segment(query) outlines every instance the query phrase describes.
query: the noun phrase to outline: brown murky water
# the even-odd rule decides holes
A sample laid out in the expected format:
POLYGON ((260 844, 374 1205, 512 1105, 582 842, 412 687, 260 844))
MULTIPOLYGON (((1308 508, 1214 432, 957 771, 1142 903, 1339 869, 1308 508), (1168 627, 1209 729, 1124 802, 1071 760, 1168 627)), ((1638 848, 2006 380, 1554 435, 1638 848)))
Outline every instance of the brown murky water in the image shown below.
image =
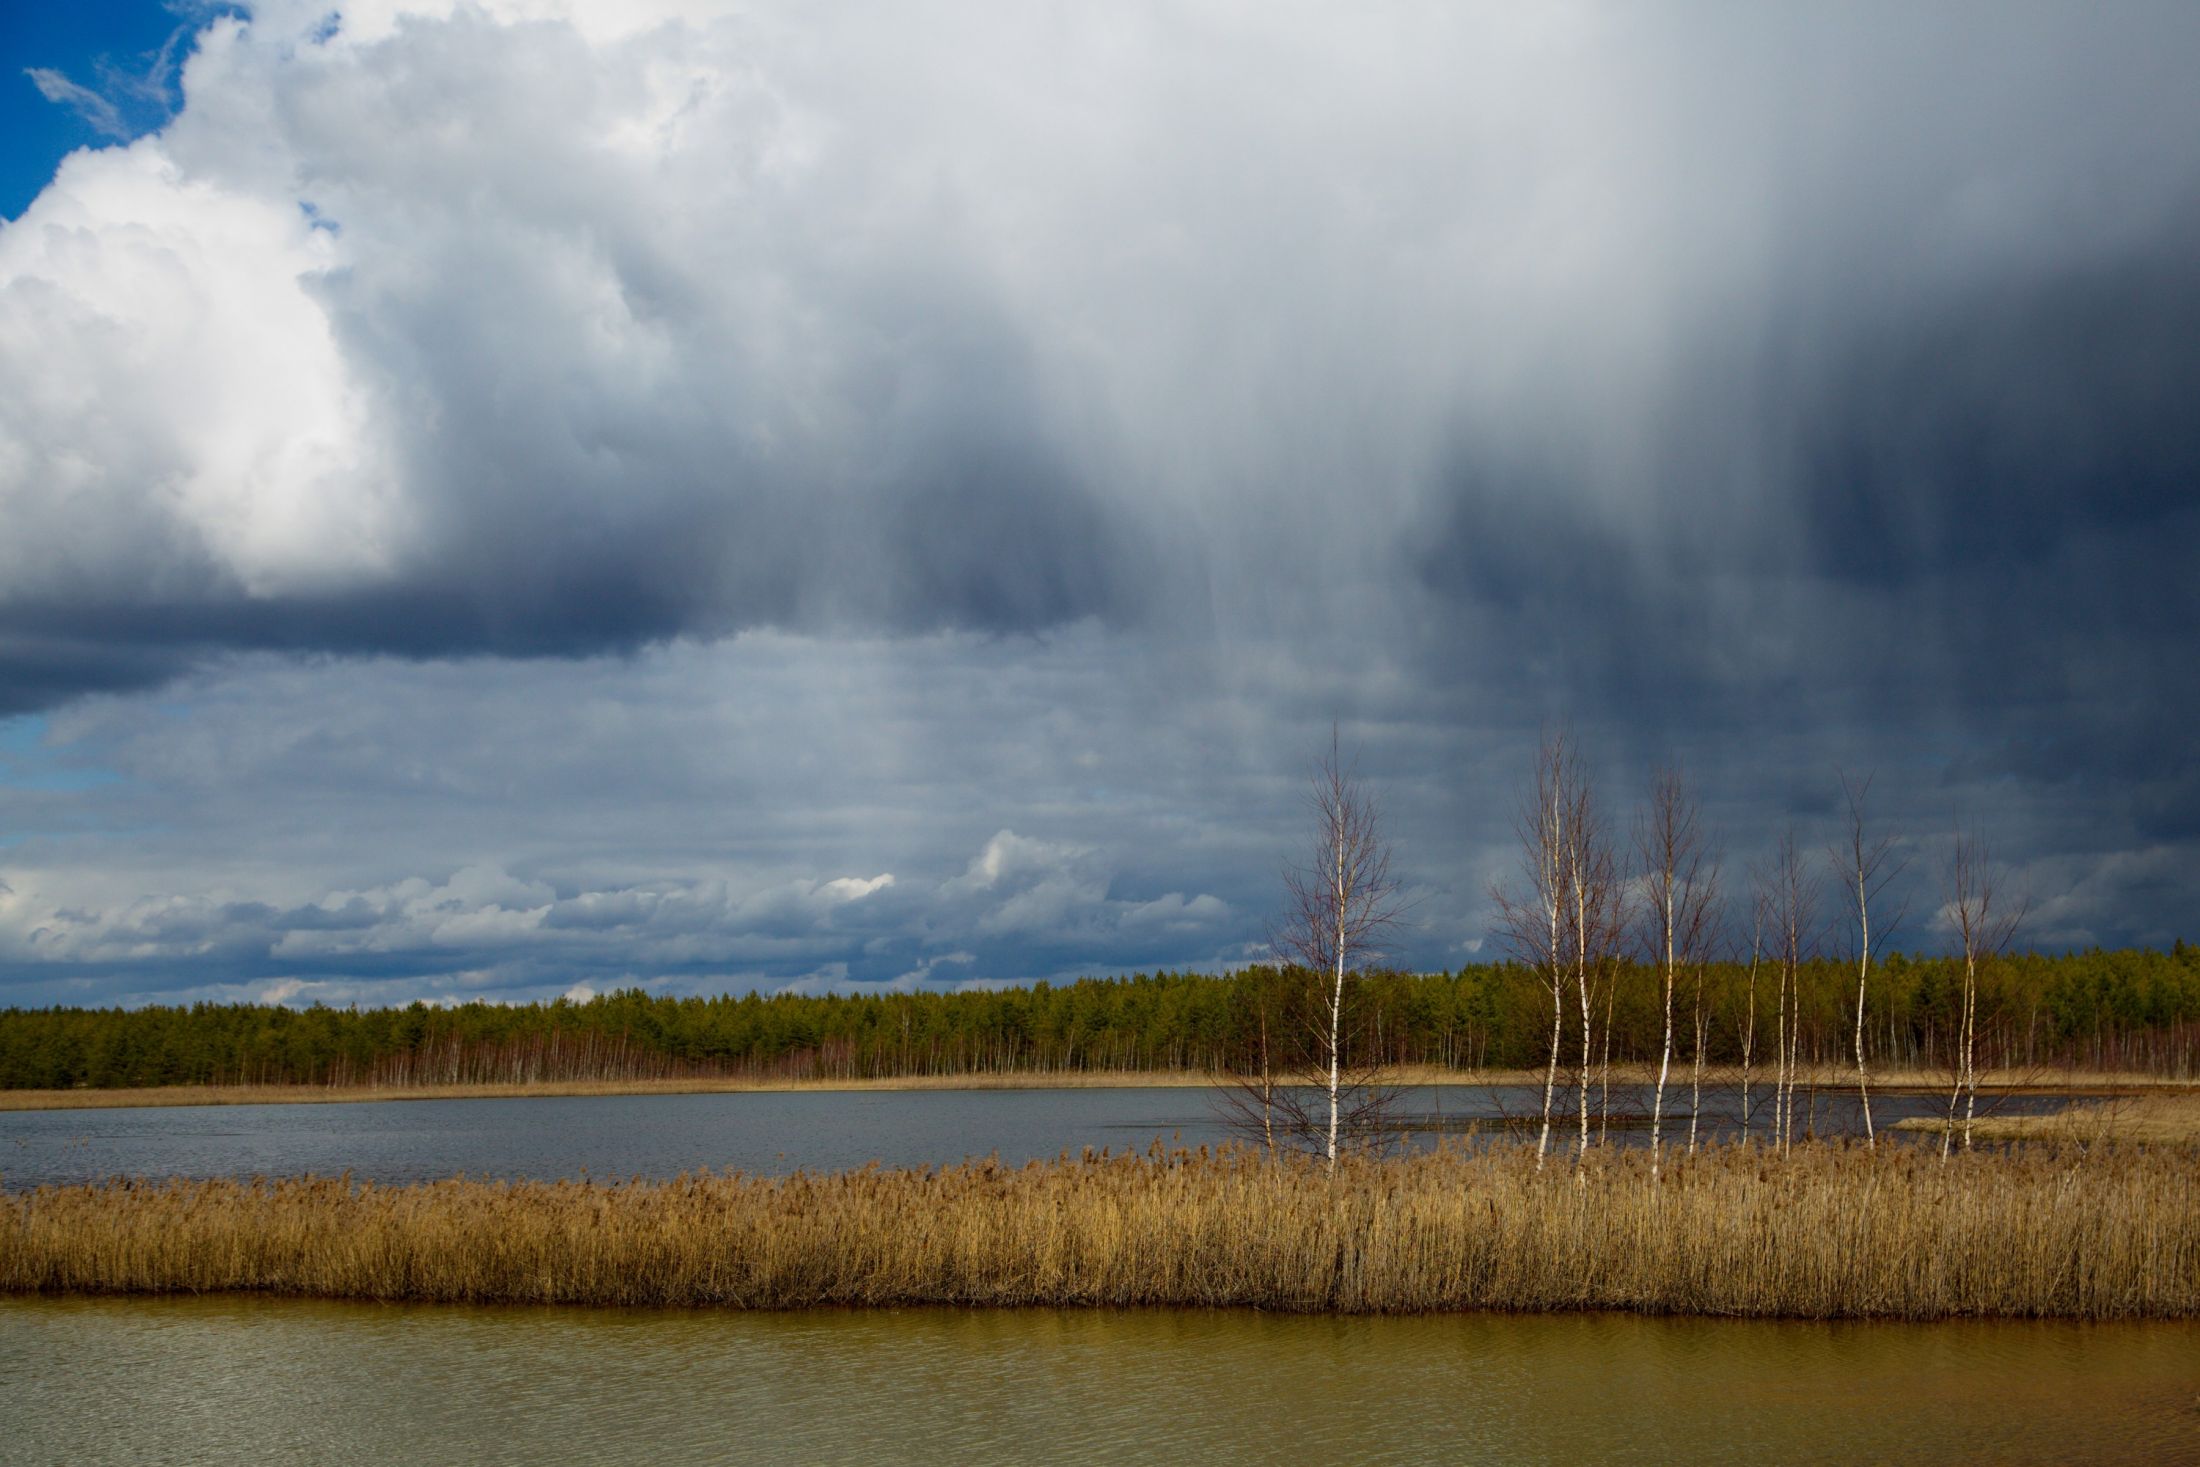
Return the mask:
POLYGON ((1514 1463, 1679 1462, 2200 1463, 2200 1325, 1762 1323, 1607 1316, 1304 1318, 1237 1312, 891 1311, 776 1315, 382 1306, 261 1299, 13 1299, 0 1300, 0 1459, 12 1463, 263 1461, 302 1462, 1469 1462, 1514 1463))

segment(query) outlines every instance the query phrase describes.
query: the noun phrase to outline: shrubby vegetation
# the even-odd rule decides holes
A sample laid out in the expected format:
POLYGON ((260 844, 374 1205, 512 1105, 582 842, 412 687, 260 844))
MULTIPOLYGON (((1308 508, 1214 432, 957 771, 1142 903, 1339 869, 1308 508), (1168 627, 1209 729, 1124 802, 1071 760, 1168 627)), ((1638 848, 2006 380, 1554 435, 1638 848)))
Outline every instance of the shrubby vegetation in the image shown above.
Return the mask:
MULTIPOLYGON (((0 1088, 49 1088, 274 1083, 389 1085, 741 1075, 825 1079, 1065 1070, 1215 1070, 1248 1067, 1263 1010, 1306 988, 1269 968, 1222 976, 1175 972, 950 994, 669 998, 629 989, 582 1002, 352 1010, 248 1005, 0 1011, 0 1088)), ((2200 952, 2181 943, 2170 952, 2131 950, 1999 957, 1983 975, 1979 1003, 1979 1062, 1985 1069, 2078 1068, 2192 1077, 2200 1057, 2200 952)), ((1552 1026, 1549 990, 1530 968, 1501 962, 1440 974, 1353 974, 1354 1048, 1367 1060, 1448 1068, 1540 1068, 1552 1026)), ((1876 1064, 1887 1068, 1946 1069, 1959 1018, 1960 969, 1952 959, 1891 955, 1875 968, 1866 1014, 1876 1064)), ((1800 973, 1800 1057, 1807 1063, 1842 1063, 1857 987, 1853 964, 1829 959, 1807 962, 1800 973)), ((1658 984, 1649 969, 1618 967, 1609 1006, 1613 1062, 1655 1060, 1663 1037, 1658 984)), ((1747 964, 1720 963, 1707 974, 1709 1062, 1737 1062, 1747 1014, 1747 964)), ((1769 1025, 1769 974, 1759 971, 1759 1026, 1769 1025)))

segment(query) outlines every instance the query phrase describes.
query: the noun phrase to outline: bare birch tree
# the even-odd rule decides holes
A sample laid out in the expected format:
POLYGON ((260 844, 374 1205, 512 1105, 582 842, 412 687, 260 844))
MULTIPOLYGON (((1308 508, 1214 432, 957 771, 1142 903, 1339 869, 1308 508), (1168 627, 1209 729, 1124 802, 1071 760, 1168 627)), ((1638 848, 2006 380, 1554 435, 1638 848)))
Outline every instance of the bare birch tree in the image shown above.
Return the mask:
POLYGON ((1315 842, 1307 865, 1285 868, 1286 905, 1283 921, 1273 940, 1279 954, 1318 979, 1323 990, 1310 1015, 1316 1056, 1327 1103, 1321 1153, 1334 1171, 1348 1095, 1363 1103, 1371 1099, 1372 1070, 1347 1085, 1347 979, 1376 958, 1402 914, 1387 843, 1380 835, 1377 808, 1355 773, 1343 764, 1334 730, 1331 747, 1310 778, 1309 803, 1315 818, 1315 842))
MULTIPOLYGON (((1659 1177, 1662 1158, 1662 1121, 1674 1045, 1674 1010, 1676 989, 1683 969, 1697 972, 1698 985, 1693 1012, 1697 1062, 1696 1095, 1699 1101, 1703 1010, 1700 981, 1717 881, 1716 865, 1708 855, 1694 798, 1678 770, 1665 770, 1654 776, 1649 812, 1637 825, 1636 846, 1642 864, 1644 895, 1642 944, 1661 981, 1663 1034, 1660 1063, 1654 1090, 1651 1133, 1652 1179, 1659 1177)), ((1692 1107, 1690 1150, 1694 1149, 1695 1111, 1692 1107)))
MULTIPOLYGON (((1853 949, 1858 971, 1854 1048, 1859 1102, 1868 1145, 1877 1146, 1870 1103, 1865 1045, 1866 1002, 1872 961, 1873 913, 1883 907, 1887 888, 1906 866, 1891 835, 1870 836, 1865 807, 1873 777, 1867 775, 1860 783, 1839 772, 1847 809, 1844 843, 1829 852, 1829 860, 1846 891, 1844 901, 1852 901, 1853 949)), ((1899 911, 1889 919, 1882 909, 1881 938, 1883 942, 1899 920, 1899 911)))
POLYGON ((1619 978, 1624 965, 1617 960, 1609 965, 1609 975, 1600 987, 1604 997, 1602 1031, 1599 1039, 1597 1144, 1601 1146, 1607 1142, 1610 1110, 1609 1101, 1612 1061, 1612 1037, 1614 1032, 1619 978))
POLYGON ((1576 788, 1582 781, 1577 758, 1564 731, 1546 732, 1539 746, 1532 782, 1521 798, 1514 823, 1522 854, 1521 888, 1493 887, 1490 894, 1497 914, 1501 940, 1517 961, 1537 974, 1551 997, 1553 1013, 1537 1153, 1539 1170, 1548 1153, 1563 1029, 1565 992, 1568 976, 1565 857, 1576 788))
POLYGON ((1257 1136, 1271 1160, 1277 1156, 1279 1133, 1291 1141, 1304 1140, 1304 1099, 1296 1099, 1289 1087, 1306 1074, 1305 1026, 1292 1011, 1287 973, 1265 968, 1243 974, 1231 992, 1244 995, 1252 1012, 1243 1018, 1248 1030, 1246 1052, 1233 1058, 1225 1076, 1228 1082, 1214 1091, 1223 1122, 1242 1135, 1257 1136))
POLYGON ((2000 899, 1998 876, 1983 841, 1958 827, 1944 875, 1945 913, 1957 932, 1962 966, 1958 1025, 1949 1108, 1943 1132, 1943 1158, 1951 1153, 1958 1103, 1962 1104, 1962 1145, 1968 1152, 1972 1147, 1977 1095, 1976 1040, 1979 983, 1984 970, 2006 950, 2023 915, 2022 905, 2012 908, 2000 899))
POLYGON ((1791 830, 1783 835, 1759 895, 1772 927, 1778 963, 1775 1050, 1774 1144, 1785 1151, 1793 1138, 1802 1021, 1799 982, 1801 970, 1816 943, 1816 882, 1804 865, 1791 830))
POLYGON ((1585 1160, 1590 1146, 1589 1097, 1596 1033, 1592 992, 1597 982, 1616 983, 1621 962, 1621 940, 1627 921, 1625 880, 1608 842, 1590 781, 1576 768, 1566 809, 1561 850, 1562 904, 1570 925, 1562 940, 1573 965, 1581 1019, 1581 1056, 1578 1074, 1580 1136, 1576 1154, 1577 1163, 1585 1160))
POLYGON ((1762 876, 1752 872, 1749 882, 1750 927, 1749 954, 1745 974, 1746 1000, 1744 1014, 1738 1026, 1737 1040, 1740 1057, 1739 1116, 1741 1140, 1748 1141, 1752 1117, 1752 1080, 1758 1030, 1758 980, 1763 952, 1767 911, 1762 876))
POLYGON ((1707 985, 1707 964, 1701 960, 1690 966, 1693 982, 1693 1029, 1691 1091, 1687 1152, 1692 1156, 1697 1152, 1702 1111, 1702 1091, 1711 1015, 1707 985))

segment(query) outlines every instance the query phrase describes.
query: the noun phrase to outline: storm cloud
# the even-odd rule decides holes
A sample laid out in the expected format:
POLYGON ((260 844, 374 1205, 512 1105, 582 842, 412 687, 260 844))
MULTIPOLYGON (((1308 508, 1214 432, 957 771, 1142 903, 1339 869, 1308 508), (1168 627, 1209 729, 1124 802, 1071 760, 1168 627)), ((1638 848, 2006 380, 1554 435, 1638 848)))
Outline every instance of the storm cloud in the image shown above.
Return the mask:
POLYGON ((1781 824, 1825 815, 1836 767, 1883 769, 1880 797, 1921 842, 1956 817, 1983 824, 2036 888, 2039 942, 2167 941, 2200 893, 2194 548, 2200 541, 2200 19, 2189 6, 1859 6, 1818 14, 1733 8, 1122 6, 1088 9, 540 4, 284 3, 198 30, 172 118, 133 142, 75 153, 0 239, 0 704, 24 732, 0 793, 0 949, 25 994, 288 990, 341 997, 461 988, 530 994, 619 977, 697 985, 984 980, 1255 956, 1306 756, 1339 721, 1390 800, 1425 917, 1402 957, 1429 966, 1476 950, 1526 747, 1554 719, 1578 728, 1622 802, 1652 761, 1682 758, 1712 794, 1737 868, 1781 824), (768 774, 729 781, 702 749, 768 774))

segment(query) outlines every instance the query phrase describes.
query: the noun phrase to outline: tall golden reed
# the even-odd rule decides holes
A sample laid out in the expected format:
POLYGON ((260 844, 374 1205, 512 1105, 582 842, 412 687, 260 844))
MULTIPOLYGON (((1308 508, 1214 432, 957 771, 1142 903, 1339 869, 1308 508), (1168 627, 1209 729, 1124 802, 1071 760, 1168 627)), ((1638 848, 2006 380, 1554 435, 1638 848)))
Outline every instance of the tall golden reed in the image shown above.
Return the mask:
POLYGON ((116 1182, 0 1195, 0 1291, 252 1291, 355 1299, 784 1308, 820 1305, 1236 1305, 1295 1311, 1614 1310, 1795 1317, 2057 1316, 2102 1319, 2200 1315, 2200 1148, 2034 1147, 1941 1159, 1921 1148, 1813 1145, 1783 1159, 1751 1147, 1672 1158, 1655 1186, 1643 1154, 1617 1151, 1537 1174, 1532 1154, 1511 1146, 1343 1164, 1336 1175, 1242 1150, 796 1177, 689 1176, 668 1183, 439 1183, 384 1188, 337 1179, 236 1182, 116 1182))

